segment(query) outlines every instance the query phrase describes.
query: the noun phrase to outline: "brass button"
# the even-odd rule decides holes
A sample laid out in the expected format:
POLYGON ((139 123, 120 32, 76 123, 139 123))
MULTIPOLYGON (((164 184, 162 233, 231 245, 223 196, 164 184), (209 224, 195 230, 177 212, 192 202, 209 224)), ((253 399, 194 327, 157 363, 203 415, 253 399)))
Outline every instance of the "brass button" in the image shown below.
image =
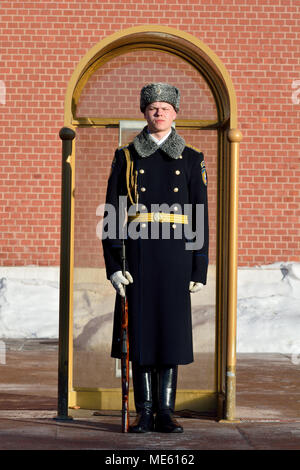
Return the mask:
POLYGON ((145 187, 141 187, 141 191, 144 192, 146 191, 146 188, 145 187))
POLYGON ((176 170, 175 173, 177 175, 181 174, 180 173, 180 170, 176 170))
POLYGON ((178 190, 178 187, 176 187, 172 190, 175 192, 178 192, 179 188, 178 190))
POLYGON ((138 171, 142 174, 144 174, 144 169, 141 169, 138 171))

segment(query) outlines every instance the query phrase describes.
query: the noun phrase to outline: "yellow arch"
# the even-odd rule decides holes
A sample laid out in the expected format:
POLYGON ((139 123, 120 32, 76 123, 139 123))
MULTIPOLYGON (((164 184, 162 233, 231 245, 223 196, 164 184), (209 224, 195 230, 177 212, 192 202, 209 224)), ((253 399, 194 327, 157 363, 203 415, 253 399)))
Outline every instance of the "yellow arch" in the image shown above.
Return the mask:
POLYGON ((65 98, 65 105, 64 126, 72 126, 76 104, 76 91, 78 97, 87 80, 99 65, 99 61, 103 63, 124 51, 143 47, 162 48, 187 60, 199 69, 211 87, 217 102, 217 108, 223 108, 223 119, 229 120, 229 128, 233 129, 237 128, 237 104, 235 90, 230 76, 225 66, 219 58, 205 43, 188 33, 172 28, 161 25, 143 25, 119 31, 103 39, 89 50, 77 65, 69 81, 65 98))
MULTIPOLYGON (((239 144, 242 139, 241 133, 238 129, 237 102, 234 87, 230 76, 225 66, 216 54, 205 44, 200 40, 189 34, 172 28, 160 25, 146 25, 130 28, 117 32, 103 39, 89 50, 76 66, 68 84, 65 99, 64 126, 73 128, 79 125, 76 121, 76 106, 81 92, 89 78, 97 68, 114 57, 129 51, 149 48, 168 52, 174 54, 193 65, 202 75, 209 85, 215 99, 218 113, 218 136, 219 170, 220 174, 218 192, 218 231, 219 235, 218 244, 218 288, 217 301, 218 315, 226 315, 226 325, 220 324, 218 335, 218 385, 218 415, 223 417, 227 420, 233 420, 235 411, 236 328, 237 278, 237 228, 238 206, 238 176, 239 144), (226 328, 227 341, 223 341, 222 327, 226 328), (223 353, 225 357, 225 368, 223 368, 223 353), (223 381, 226 390, 223 398, 223 381)), ((72 188, 74 188, 75 162, 75 138, 72 145, 72 153, 70 161, 72 169, 72 188)), ((74 192, 72 192, 72 208, 71 239, 70 246, 73 247, 74 233, 74 192)), ((71 248, 70 257, 70 286, 73 282, 73 252, 71 248)), ((70 372, 69 379, 70 396, 76 392, 72 391, 72 372, 70 372)), ((72 346, 69 350, 69 361, 72 365, 72 346)), ((69 331, 70 343, 72 343, 72 327, 69 331)), ((72 296, 70 296, 70 312, 72 312, 72 296)))

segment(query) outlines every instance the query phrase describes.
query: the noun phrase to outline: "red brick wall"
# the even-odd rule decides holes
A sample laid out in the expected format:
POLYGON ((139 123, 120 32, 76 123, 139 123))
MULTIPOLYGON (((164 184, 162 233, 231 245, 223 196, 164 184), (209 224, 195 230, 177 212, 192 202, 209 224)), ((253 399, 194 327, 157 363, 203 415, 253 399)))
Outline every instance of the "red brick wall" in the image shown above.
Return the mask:
POLYGON ((139 106, 140 90, 146 83, 157 82, 167 82, 179 87, 181 95, 181 103, 178 118, 187 119, 217 119, 216 106, 211 92, 203 77, 189 64, 182 59, 168 53, 148 50, 129 52, 113 59, 100 68, 91 76, 81 94, 77 109, 77 117, 95 116, 100 117, 129 117, 143 119, 139 106))
POLYGON ((59 265, 61 143, 58 137, 59 130, 63 125, 63 110, 66 87, 72 72, 83 55, 102 38, 121 29, 144 24, 159 24, 176 28, 194 35, 211 47, 224 63, 232 77, 236 89, 239 109, 239 125, 244 137, 241 147, 240 162, 239 265, 266 264, 281 260, 298 260, 300 252, 299 241, 300 228, 299 207, 300 148, 299 135, 299 104, 292 100, 293 82, 300 79, 299 60, 299 0, 293 0, 179 0, 155 0, 150 2, 135 0, 124 2, 113 0, 59 1, 3 1, 1 3, 1 30, 2 62, 0 78, 6 85, 6 101, 0 100, 1 148, 1 171, 0 175, 1 201, 0 264, 5 265, 59 265))

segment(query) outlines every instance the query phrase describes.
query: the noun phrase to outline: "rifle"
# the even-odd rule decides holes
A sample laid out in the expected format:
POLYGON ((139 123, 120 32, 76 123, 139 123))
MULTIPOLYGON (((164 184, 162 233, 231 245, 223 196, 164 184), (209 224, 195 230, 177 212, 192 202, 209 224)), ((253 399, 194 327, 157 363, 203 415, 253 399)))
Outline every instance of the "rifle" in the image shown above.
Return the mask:
MULTIPOLYGON (((124 433, 128 432, 129 426, 129 359, 129 345, 128 322, 128 302, 126 294, 126 288, 124 285, 125 297, 122 297, 122 310, 121 333, 121 367, 122 389, 122 432, 124 433)), ((126 264, 125 242, 123 237, 122 252, 122 268, 123 276, 125 276, 126 264)))

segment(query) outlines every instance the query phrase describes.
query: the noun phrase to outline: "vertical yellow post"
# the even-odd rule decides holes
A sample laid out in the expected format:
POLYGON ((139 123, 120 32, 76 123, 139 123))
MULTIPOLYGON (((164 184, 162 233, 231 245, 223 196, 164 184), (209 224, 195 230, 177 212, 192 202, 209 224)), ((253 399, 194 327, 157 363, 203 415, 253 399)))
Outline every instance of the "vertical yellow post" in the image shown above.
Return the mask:
POLYGON ((238 189, 239 167, 239 144, 242 139, 242 133, 237 129, 231 129, 228 134, 228 138, 230 142, 230 190, 229 213, 229 231, 228 276, 228 307, 227 330, 227 343, 226 366, 226 392, 225 415, 225 419, 232 422, 235 418, 236 394, 236 344, 237 310, 237 277, 238 255, 238 189))

